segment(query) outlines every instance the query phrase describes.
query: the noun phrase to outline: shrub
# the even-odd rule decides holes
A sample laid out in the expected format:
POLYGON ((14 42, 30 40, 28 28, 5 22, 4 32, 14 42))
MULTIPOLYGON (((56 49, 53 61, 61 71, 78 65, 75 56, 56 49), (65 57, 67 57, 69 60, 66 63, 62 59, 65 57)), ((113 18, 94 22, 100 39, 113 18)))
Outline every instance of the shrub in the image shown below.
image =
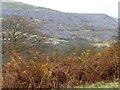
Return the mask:
POLYGON ((81 84, 89 83, 93 83, 101 81, 111 81, 115 80, 119 78, 119 67, 120 67, 118 63, 119 58, 118 54, 118 50, 119 50, 118 44, 112 44, 110 48, 106 48, 104 51, 104 52, 99 53, 94 51, 94 49, 90 50, 91 51, 88 50, 81 55, 80 57, 72 55, 68 56, 69 57, 62 58, 57 54, 54 53, 51 57, 50 57, 46 55, 42 56, 39 58, 41 62, 37 62, 33 60, 25 60, 22 56, 21 54, 13 53, 13 55, 10 61, 7 63, 3 65, 3 88, 68 88, 76 86, 78 86, 81 84))

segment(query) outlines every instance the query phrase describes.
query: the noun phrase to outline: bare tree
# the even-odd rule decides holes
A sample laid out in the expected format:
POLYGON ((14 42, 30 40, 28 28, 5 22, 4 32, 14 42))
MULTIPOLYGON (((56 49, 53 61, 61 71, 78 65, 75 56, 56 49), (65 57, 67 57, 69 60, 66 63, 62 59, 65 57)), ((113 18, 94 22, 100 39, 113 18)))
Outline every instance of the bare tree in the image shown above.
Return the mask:
POLYGON ((25 18, 26 17, 18 16, 11 16, 11 17, 4 19, 3 18, 2 24, 2 28, 3 44, 3 55, 6 54, 4 55, 9 55, 13 53, 13 51, 20 52, 25 52, 26 50, 30 50, 31 48, 35 48, 35 46, 37 47, 41 45, 41 42, 42 44, 45 40, 44 38, 43 40, 42 34, 37 32, 37 30, 36 25, 31 22, 30 20, 25 18))

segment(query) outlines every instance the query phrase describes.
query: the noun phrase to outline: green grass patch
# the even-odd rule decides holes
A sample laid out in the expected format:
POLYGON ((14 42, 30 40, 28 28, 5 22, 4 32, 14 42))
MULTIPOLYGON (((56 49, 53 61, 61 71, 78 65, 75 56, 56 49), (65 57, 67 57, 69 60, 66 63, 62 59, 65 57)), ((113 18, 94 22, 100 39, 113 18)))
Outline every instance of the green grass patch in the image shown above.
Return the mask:
POLYGON ((107 83, 103 82, 99 82, 99 83, 88 85, 90 84, 86 85, 82 85, 79 87, 75 87, 78 88, 118 88, 119 87, 120 89, 119 85, 120 87, 120 83, 116 82, 107 83))

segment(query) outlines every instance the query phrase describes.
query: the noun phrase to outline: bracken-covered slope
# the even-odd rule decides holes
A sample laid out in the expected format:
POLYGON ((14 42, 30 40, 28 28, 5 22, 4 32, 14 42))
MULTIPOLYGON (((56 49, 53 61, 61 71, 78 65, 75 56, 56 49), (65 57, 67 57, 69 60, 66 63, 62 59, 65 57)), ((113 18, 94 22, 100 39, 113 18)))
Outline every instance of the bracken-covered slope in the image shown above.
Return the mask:
POLYGON ((26 4, 18 2, 5 2, 3 3, 2 4, 2 13, 3 17, 5 16, 16 15, 20 16, 24 16, 31 19, 32 20, 39 26, 39 31, 52 36, 58 37, 62 39, 74 39, 83 38, 89 40, 98 42, 99 41, 105 41, 114 40, 117 36, 117 22, 114 18, 109 16, 105 14, 85 14, 69 13, 65 13, 49 9, 48 8, 38 7, 26 4))

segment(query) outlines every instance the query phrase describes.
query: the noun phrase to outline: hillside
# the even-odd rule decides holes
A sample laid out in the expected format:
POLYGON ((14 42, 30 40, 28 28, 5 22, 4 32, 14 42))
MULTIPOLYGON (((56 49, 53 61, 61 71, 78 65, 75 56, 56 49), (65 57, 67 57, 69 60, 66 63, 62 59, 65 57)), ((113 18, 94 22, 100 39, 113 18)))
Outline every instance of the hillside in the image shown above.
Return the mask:
POLYGON ((24 3, 12 2, 5 2, 3 3, 2 4, 2 13, 3 17, 13 15, 24 16, 31 19, 32 20, 38 25, 39 29, 38 29, 39 31, 52 36, 53 37, 57 37, 64 40, 72 39, 78 39, 82 38, 91 41, 99 42, 104 41, 104 42, 114 40, 117 36, 117 22, 114 18, 109 16, 105 14, 86 14, 69 13, 65 13, 53 10, 47 8, 39 7, 34 6, 25 4, 24 3))
POLYGON ((118 20, 105 14, 91 14, 83 13, 85 14, 75 13, 67 13, 41 7, 39 7, 18 2, 12 2, 12 0, 0 0, 4 3, 2 3, 2 17, 0 17, 2 24, 2 31, 0 34, 3 36, 1 37, 2 43, 2 57, 1 55, 2 60, 1 65, 2 63, 2 77, 0 77, 0 85, 3 89, 10 88, 18 88, 39 89, 46 88, 50 89, 59 88, 89 88, 111 88, 118 89, 118 83, 120 75, 119 74, 119 67, 118 62, 119 58, 118 51, 120 48, 119 41, 116 41, 118 37, 118 31, 117 26, 118 20))

